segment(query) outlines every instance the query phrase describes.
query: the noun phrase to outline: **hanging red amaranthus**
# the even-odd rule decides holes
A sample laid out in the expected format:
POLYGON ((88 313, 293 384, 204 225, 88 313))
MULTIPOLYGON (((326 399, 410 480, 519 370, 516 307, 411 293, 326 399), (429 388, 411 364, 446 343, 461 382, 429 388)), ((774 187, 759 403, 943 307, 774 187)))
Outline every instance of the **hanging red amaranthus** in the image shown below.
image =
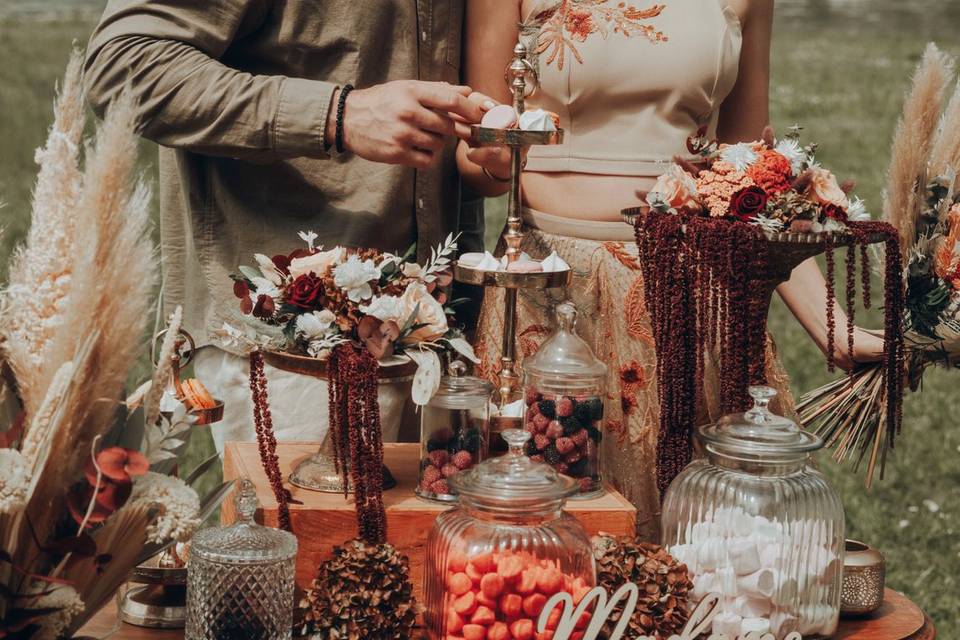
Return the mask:
POLYGON ((343 478, 345 488, 348 472, 353 487, 358 525, 360 536, 369 543, 378 544, 386 541, 386 518, 383 500, 383 453, 381 425, 378 401, 378 362, 369 351, 346 344, 335 348, 328 361, 329 386, 330 426, 333 435, 336 465, 343 478))
POLYGON ((278 527, 291 532, 291 526, 289 508, 292 498, 290 491, 283 486, 283 480, 276 451, 277 444, 274 432, 269 404, 263 357, 261 351, 257 350, 250 353, 249 359, 250 371, 250 382, 254 411, 254 421, 261 463, 269 481, 278 505, 278 527))
MULTIPOLYGON (((658 488, 662 494, 692 457, 692 432, 702 399, 705 354, 709 350, 719 354, 720 409, 725 413, 745 411, 751 404, 748 387, 766 383, 766 328, 770 294, 783 278, 771 272, 767 250, 769 246, 761 227, 734 220, 651 212, 638 218, 637 237, 645 285, 645 296, 655 340, 660 418, 657 458, 658 488)), ((849 223, 850 234, 844 241, 853 257, 847 257, 847 347, 853 351, 853 300, 857 283, 855 249, 860 248, 862 270, 869 268, 864 247, 879 234, 887 243, 884 362, 888 399, 888 429, 900 431, 904 350, 901 323, 903 303, 897 233, 885 222, 849 223)), ((827 307, 828 361, 833 368, 835 332, 834 240, 827 235, 828 293, 827 307)), ((869 303, 869 272, 860 276, 864 295, 869 303)))

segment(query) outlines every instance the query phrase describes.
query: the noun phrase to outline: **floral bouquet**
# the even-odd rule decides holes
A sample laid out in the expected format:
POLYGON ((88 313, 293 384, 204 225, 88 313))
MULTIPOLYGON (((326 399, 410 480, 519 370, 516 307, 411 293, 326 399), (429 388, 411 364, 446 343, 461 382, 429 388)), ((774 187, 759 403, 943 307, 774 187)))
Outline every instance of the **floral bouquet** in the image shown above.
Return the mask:
POLYGON ((689 150, 703 158, 704 167, 680 160, 661 176, 647 195, 647 202, 653 211, 674 213, 679 212, 716 218, 732 218, 752 224, 771 232, 791 231, 798 232, 836 231, 845 228, 848 222, 869 221, 870 216, 860 198, 848 196, 852 183, 840 184, 835 175, 815 161, 816 145, 800 146, 799 127, 793 127, 788 135, 776 142, 770 127, 765 131, 762 140, 750 143, 722 144, 704 139, 705 129, 687 142, 689 150))
MULTIPOLYGON (((924 369, 936 365, 954 368, 960 366, 960 194, 957 176, 960 171, 960 89, 955 93, 942 114, 943 98, 954 77, 954 62, 931 44, 917 69, 893 143, 884 216, 899 234, 903 266, 901 283, 904 296, 903 322, 907 350, 900 368, 911 389, 918 390, 924 369)), ((869 488, 877 465, 882 473, 888 450, 892 449, 899 430, 892 428, 882 410, 888 396, 878 364, 859 367, 850 380, 840 379, 804 395, 799 408, 805 424, 813 425, 835 450, 835 458, 841 462, 853 458, 855 466, 867 459, 866 483, 869 488)))
MULTIPOLYGON (((312 232, 300 232, 300 236, 308 246, 286 255, 268 256, 256 254, 257 267, 240 267, 240 273, 234 276, 234 293, 239 298, 241 311, 268 325, 282 328, 284 350, 326 360, 337 346, 347 344, 361 346, 379 361, 395 355, 405 355, 415 360, 432 381, 439 372, 438 351, 453 350, 474 362, 478 359, 461 332, 451 325, 455 308, 465 300, 448 300, 446 289, 452 282, 451 264, 457 249, 457 239, 452 234, 434 250, 427 264, 419 265, 413 260, 414 248, 409 249, 403 256, 370 249, 348 249, 341 247, 325 250, 314 245, 317 235, 312 232)), ((430 396, 415 393, 415 399, 422 405, 430 396)))

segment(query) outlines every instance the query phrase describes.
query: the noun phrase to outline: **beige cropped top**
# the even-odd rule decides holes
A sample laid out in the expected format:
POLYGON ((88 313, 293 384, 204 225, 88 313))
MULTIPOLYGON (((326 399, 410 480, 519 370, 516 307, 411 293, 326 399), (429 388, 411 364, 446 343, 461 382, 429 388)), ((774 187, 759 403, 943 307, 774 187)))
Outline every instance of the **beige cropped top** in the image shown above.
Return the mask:
POLYGON ((724 0, 663 0, 661 5, 643 0, 523 0, 523 29, 540 75, 540 89, 528 101, 528 108, 540 107, 557 113, 565 130, 564 144, 530 149, 527 171, 644 176, 660 175, 674 155, 689 157, 687 138, 706 125, 709 137, 715 137, 720 105, 733 88, 737 78, 742 39, 739 16, 724 0))

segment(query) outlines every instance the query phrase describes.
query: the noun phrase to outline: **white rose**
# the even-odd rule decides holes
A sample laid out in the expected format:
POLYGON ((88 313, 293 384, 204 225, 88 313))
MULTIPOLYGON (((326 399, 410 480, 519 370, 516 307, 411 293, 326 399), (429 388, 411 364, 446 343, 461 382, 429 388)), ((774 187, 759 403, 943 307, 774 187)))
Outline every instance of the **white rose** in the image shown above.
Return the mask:
POLYGON ((291 277, 295 279, 301 275, 312 273, 318 276, 323 276, 329 267, 340 262, 343 258, 344 249, 340 247, 336 247, 331 250, 293 259, 291 262, 289 269, 291 277))
POLYGON ((442 305, 430 294, 425 285, 419 282, 409 284, 401 299, 401 305, 404 312, 404 321, 419 307, 415 323, 425 325, 405 336, 403 342, 407 344, 414 344, 420 342, 433 342, 442 337, 448 331, 447 317, 442 305))
POLYGON ((422 276, 423 268, 419 264, 411 262, 405 262, 402 268, 402 272, 405 277, 413 279, 418 279, 422 276))
POLYGON ((331 332, 335 320, 335 316, 330 310, 324 310, 298 316, 296 323, 297 332, 309 341, 325 336, 331 332))
MULTIPOLYGON (((398 296, 384 295, 373 299, 369 305, 361 306, 360 309, 364 314, 372 316, 384 322, 391 320, 395 321, 399 325, 403 324, 407 318, 404 314, 404 306, 398 296)), ((406 312, 408 317, 410 312, 406 312)))
POLYGON ((347 291, 349 299, 354 302, 359 302, 372 298, 373 292, 370 283, 379 279, 381 275, 381 271, 372 260, 362 260, 355 255, 351 255, 345 262, 336 266, 333 271, 335 285, 347 291))

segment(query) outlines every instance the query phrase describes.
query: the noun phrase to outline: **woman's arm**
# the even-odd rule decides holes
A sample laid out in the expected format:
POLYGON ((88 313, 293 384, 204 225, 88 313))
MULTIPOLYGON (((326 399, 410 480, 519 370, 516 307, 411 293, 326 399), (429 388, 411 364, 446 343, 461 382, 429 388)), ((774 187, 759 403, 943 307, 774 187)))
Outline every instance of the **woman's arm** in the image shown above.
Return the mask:
MULTIPOLYGON (((520 16, 520 0, 467 0, 467 9, 465 39, 465 81, 475 91, 500 103, 510 103, 512 98, 503 77, 504 71, 512 59, 512 51, 518 40, 520 16)), ((508 150, 493 147, 473 148, 461 140, 457 153, 458 168, 464 181, 476 192, 487 197, 499 196, 508 190, 508 183, 489 179, 483 172, 484 166, 492 175, 505 179, 510 176, 510 158, 508 150)))
MULTIPOLYGON (((770 52, 773 18, 773 0, 732 0, 732 4, 740 16, 743 27, 743 46, 737 83, 721 108, 718 136, 724 142, 752 141, 760 138, 762 131, 769 121, 769 96, 770 52)), ((790 310, 821 350, 827 352, 827 315, 826 311, 827 289, 825 280, 815 260, 810 258, 794 270, 789 281, 779 287, 778 292, 790 310)), ((850 354, 845 337, 847 317, 838 307, 835 311, 836 336, 834 354, 837 365, 845 369, 851 368, 858 362, 879 360, 882 355, 883 344, 881 339, 860 329, 856 328, 854 353, 850 354)))

